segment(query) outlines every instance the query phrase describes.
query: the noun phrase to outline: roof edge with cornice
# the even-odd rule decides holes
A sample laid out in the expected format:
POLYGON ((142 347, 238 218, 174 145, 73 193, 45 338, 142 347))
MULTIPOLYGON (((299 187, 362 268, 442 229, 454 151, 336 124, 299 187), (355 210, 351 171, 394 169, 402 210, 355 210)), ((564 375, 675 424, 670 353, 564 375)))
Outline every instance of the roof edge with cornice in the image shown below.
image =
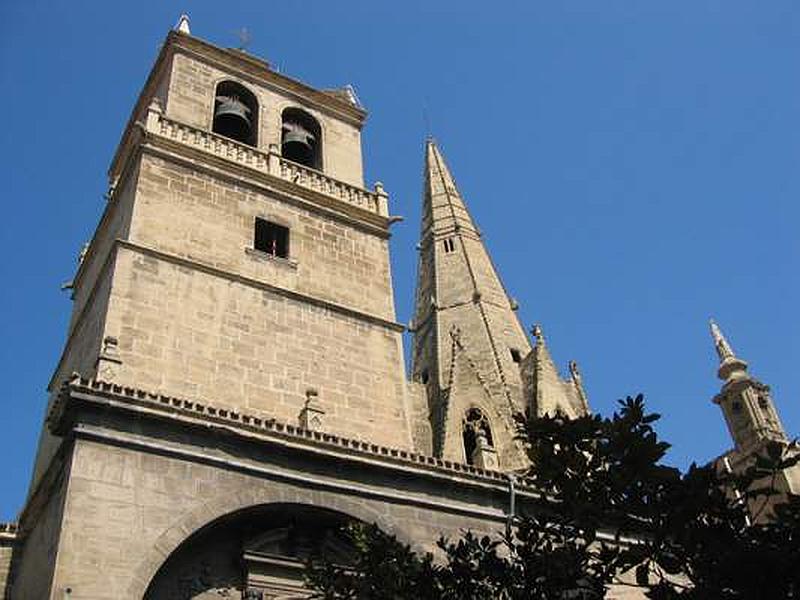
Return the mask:
MULTIPOLYGON (((256 437, 261 441, 342 459, 371 463, 375 466, 412 471, 424 476, 459 480, 465 484, 505 488, 508 484, 508 474, 498 471, 488 470, 407 450, 379 445, 322 431, 310 430, 275 419, 251 415, 235 409, 176 397, 100 380, 84 378, 75 373, 62 387, 47 416, 49 429, 56 435, 66 435, 72 427, 68 415, 75 405, 86 403, 102 406, 106 409, 134 412, 189 425, 222 426, 228 433, 246 439, 256 437)), ((538 497, 535 489, 524 479, 517 478, 518 491, 538 497)))

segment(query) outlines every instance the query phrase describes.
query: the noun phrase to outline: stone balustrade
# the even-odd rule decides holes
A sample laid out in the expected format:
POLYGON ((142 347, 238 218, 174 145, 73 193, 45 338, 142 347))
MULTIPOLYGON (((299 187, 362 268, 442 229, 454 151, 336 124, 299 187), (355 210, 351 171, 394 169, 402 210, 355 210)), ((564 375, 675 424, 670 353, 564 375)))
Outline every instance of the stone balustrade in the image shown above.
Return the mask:
POLYGON ((238 142, 207 130, 188 125, 169 118, 164 115, 159 103, 155 102, 149 106, 145 128, 148 132, 186 145, 193 148, 279 178, 336 199, 364 210, 384 216, 388 216, 388 196, 385 192, 381 183, 376 183, 373 192, 335 179, 321 172, 281 157, 277 144, 271 144, 268 152, 238 142))

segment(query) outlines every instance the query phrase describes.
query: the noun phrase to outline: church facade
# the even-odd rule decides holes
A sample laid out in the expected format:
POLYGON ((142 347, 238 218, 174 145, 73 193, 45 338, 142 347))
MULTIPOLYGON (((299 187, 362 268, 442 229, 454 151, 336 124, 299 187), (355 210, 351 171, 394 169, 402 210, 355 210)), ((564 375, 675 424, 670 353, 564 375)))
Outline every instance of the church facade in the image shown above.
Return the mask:
MULTIPOLYGON (((0 587, 10 599, 67 598, 96 599, 303 598, 302 562, 319 551, 345 558, 348 548, 338 531, 350 521, 373 523, 419 550, 431 550, 440 535, 500 531, 519 505, 535 501, 538 494, 515 475, 530 466, 515 421, 520 416, 559 412, 571 418, 590 412, 578 366, 572 361, 564 378, 551 358, 541 327, 525 332, 438 145, 426 142, 423 205, 410 377, 405 373, 401 324, 396 321, 388 248, 392 218, 390 199, 380 183, 364 186, 360 134, 366 114, 350 89, 317 90, 273 70, 269 64, 240 51, 220 48, 192 36, 186 20, 168 35, 132 113, 110 167, 108 203, 72 284, 73 310, 65 346, 49 386, 50 397, 28 498, 17 523, 0 525, 0 587)), ((731 461, 740 465, 768 439, 788 444, 767 387, 750 378, 717 327, 713 328, 725 385, 718 399, 737 445, 731 461)), ((800 480, 787 475, 786 489, 800 490, 800 480)))

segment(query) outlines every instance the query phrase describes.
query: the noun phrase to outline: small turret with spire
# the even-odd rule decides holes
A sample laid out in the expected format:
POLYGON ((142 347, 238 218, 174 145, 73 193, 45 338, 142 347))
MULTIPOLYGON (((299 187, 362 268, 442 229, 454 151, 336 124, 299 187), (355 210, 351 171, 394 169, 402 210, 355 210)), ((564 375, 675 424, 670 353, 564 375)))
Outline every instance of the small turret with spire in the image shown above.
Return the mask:
POLYGON ((739 358, 715 321, 710 319, 710 328, 712 337, 720 362, 717 375, 724 383, 720 392, 713 400, 721 407, 737 450, 749 452, 756 450, 769 441, 788 442, 787 437, 774 406, 769 387, 747 374, 747 362, 739 358))
POLYGON ((525 385, 524 393, 528 403, 527 411, 529 415, 536 417, 559 414, 569 418, 579 417, 590 413, 588 399, 584 389, 581 375, 576 362, 571 360, 568 364, 569 376, 565 378, 561 376, 548 348, 541 324, 535 324, 530 331, 535 343, 532 352, 522 361, 521 368, 525 385))

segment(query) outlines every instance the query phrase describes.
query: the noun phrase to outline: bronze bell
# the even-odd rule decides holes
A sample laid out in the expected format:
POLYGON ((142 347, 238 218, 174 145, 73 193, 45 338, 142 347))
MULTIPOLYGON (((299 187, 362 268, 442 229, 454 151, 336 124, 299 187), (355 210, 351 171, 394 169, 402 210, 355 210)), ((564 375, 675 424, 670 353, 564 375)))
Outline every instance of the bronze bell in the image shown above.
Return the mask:
POLYGON ((249 115, 251 109, 235 96, 216 96, 217 105, 214 117, 213 131, 217 133, 244 143, 248 143, 251 135, 252 125, 249 115))
POLYGON ((316 140, 315 136, 299 123, 290 121, 283 123, 282 129, 283 133, 282 144, 282 155, 289 160, 308 166, 314 167, 314 145, 316 140))

